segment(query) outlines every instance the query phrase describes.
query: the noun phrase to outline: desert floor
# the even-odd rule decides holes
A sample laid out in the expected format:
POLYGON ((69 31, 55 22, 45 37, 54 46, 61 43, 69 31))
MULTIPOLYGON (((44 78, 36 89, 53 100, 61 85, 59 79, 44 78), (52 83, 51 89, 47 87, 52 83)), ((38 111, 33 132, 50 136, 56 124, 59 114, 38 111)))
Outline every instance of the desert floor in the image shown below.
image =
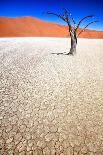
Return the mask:
POLYGON ((85 155, 103 155, 103 40, 78 39, 77 54, 74 56, 52 54, 57 53, 68 52, 70 47, 70 39, 54 38, 0 38, 0 155, 85 155))

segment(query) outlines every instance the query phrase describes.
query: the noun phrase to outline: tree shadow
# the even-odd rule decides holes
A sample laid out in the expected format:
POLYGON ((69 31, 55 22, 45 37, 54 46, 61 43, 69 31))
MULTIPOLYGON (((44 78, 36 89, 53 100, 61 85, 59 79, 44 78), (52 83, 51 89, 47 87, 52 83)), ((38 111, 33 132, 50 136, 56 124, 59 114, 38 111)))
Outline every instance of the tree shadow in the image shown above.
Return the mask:
POLYGON ((66 52, 62 53, 52 53, 50 54, 59 55, 74 55, 70 53, 64 53, 66 52))

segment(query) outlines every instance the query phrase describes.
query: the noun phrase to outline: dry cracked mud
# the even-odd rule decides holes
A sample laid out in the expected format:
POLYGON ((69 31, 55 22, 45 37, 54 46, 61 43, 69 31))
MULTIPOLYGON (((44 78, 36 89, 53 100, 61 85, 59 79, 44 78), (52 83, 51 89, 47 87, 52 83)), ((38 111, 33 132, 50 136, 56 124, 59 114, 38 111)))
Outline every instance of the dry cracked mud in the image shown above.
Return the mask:
POLYGON ((0 155, 103 155, 103 40, 79 39, 78 44, 76 56, 58 55, 51 53, 68 52, 70 47, 70 39, 50 38, 1 38, 0 41, 0 155))

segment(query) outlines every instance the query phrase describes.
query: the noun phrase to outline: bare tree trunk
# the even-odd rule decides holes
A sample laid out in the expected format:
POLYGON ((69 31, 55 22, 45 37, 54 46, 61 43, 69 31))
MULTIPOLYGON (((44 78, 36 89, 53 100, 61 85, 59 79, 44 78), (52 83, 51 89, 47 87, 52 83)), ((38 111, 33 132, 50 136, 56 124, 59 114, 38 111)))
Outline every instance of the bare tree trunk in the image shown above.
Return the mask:
POLYGON ((73 32, 70 32, 71 40, 71 46, 70 51, 71 52, 67 53, 73 55, 76 54, 76 51, 77 39, 75 32, 71 31, 73 32))
POLYGON ((69 53, 65 54, 68 55, 72 55, 76 54, 76 50, 77 40, 78 36, 90 25, 93 23, 97 22, 99 21, 93 21, 86 25, 79 33, 80 34, 77 34, 77 30, 78 30, 80 25, 82 22, 83 21, 88 18, 91 18, 95 16, 91 15, 85 17, 80 20, 78 24, 77 25, 71 13, 70 12, 69 13, 67 9, 63 8, 64 12, 61 16, 61 14, 57 14, 52 12, 48 12, 48 14, 51 14, 56 16, 61 19, 65 22, 67 23, 68 27, 68 31, 70 35, 71 39, 71 47, 69 53), (71 21, 72 19, 73 25, 72 27, 71 21), (71 20, 70 18, 71 16, 71 20))

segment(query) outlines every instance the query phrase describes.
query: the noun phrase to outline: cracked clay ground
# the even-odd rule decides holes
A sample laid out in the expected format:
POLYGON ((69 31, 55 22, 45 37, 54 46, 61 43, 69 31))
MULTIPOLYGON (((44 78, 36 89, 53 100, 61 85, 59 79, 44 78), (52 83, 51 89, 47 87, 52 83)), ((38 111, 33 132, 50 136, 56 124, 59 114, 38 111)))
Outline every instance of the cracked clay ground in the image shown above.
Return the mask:
POLYGON ((48 38, 1 38, 0 41, 0 155, 103 155, 103 40, 78 39, 77 55, 73 56, 51 54, 53 53, 68 52, 70 45, 70 39, 48 38))

